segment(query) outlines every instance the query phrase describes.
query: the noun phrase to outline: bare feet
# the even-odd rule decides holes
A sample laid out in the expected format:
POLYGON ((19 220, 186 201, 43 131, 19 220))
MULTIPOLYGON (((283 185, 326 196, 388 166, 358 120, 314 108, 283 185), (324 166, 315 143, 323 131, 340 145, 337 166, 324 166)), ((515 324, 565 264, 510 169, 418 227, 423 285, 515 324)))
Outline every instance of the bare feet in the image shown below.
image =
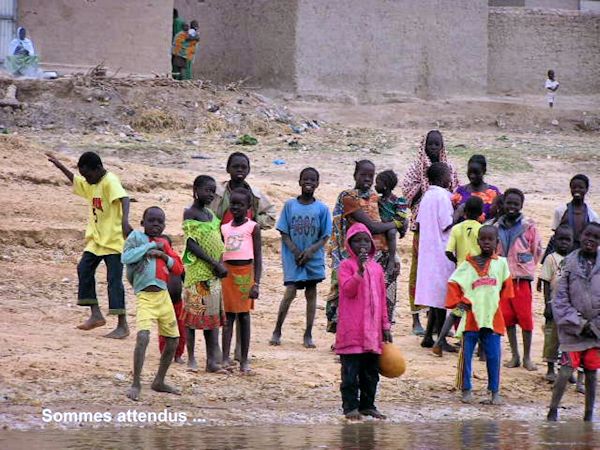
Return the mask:
POLYGON ((379 412, 376 408, 370 408, 372 409, 363 410, 359 411, 361 415, 365 416, 369 416, 375 418, 375 419, 384 420, 388 418, 383 414, 379 412))
POLYGON ((281 344, 281 333, 274 332, 270 341, 269 342, 270 345, 275 346, 280 346, 281 344))
POLYGON ((420 323, 418 324, 413 325, 412 332, 413 335, 420 336, 424 336, 425 332, 425 331, 421 325, 420 323))
POLYGON ((433 339, 430 337, 425 337, 422 341, 420 345, 424 348, 431 348, 433 347, 435 343, 433 339))
POLYGON ((188 365, 187 363, 188 369, 188 370, 194 372, 198 372, 198 366, 197 362, 195 358, 192 358, 188 360, 188 365))
POLYGON ((160 383, 155 381, 151 386, 152 389, 157 392, 169 393, 175 395, 181 395, 181 391, 177 388, 166 384, 165 382, 160 383))
POLYGON ((253 371, 252 371, 248 362, 243 362, 245 363, 240 363, 240 371, 242 375, 253 375, 253 371))
POLYGON ((504 403, 503 402, 499 394, 500 393, 490 393, 490 398, 482 400, 480 403, 482 404, 489 405, 501 405, 504 403))
POLYGON ((316 348, 316 346, 313 341, 311 335, 304 335, 303 342, 304 340, 303 344, 305 348, 312 349, 316 348))
POLYGON ((175 357, 174 362, 178 364, 185 364, 185 363, 184 359, 180 356, 181 357, 175 357))
POLYGON ((585 387, 584 383, 580 383, 579 380, 576 384, 576 392, 580 393, 581 394, 585 394, 585 387))
POLYGON ((534 362, 529 359, 524 359, 523 362, 523 366, 526 370, 531 371, 536 371, 538 370, 537 365, 533 363, 534 362))
POLYGON ((552 372, 547 372, 544 378, 544 379, 550 383, 554 383, 556 380, 556 374, 553 370, 552 372))
POLYGON ((360 421, 362 420, 362 417, 359 411, 357 410, 353 410, 345 414, 345 418, 351 422, 360 421))
POLYGON ((206 372, 208 373, 223 374, 227 374, 229 373, 225 368, 220 365, 216 364, 207 364, 206 368, 206 372))
POLYGON ((504 363, 504 367, 509 368, 515 368, 520 366, 521 364, 520 359, 517 357, 512 356, 511 360, 510 360, 504 363))
POLYGON ((104 326, 106 324, 106 320, 102 318, 97 318, 91 317, 81 324, 77 326, 78 329, 88 331, 98 327, 104 326))
POLYGON ((129 333, 129 329, 126 325, 125 327, 118 327, 116 328, 111 332, 105 335, 104 337, 114 339, 123 339, 129 336, 130 332, 129 333))
POLYGON ((449 344, 448 342, 444 341, 441 346, 443 350, 444 351, 450 353, 457 353, 458 351, 458 349, 454 346, 449 344))
POLYGON ((464 403, 469 404, 473 402, 473 398, 472 391, 470 390, 464 390, 462 393, 461 402, 464 403))
POLYGON ((128 398, 132 399, 130 400, 138 401, 140 396, 141 389, 141 385, 132 385, 126 394, 128 398))
POLYGON ((547 421, 556 422, 558 419, 558 413, 557 408, 550 408, 547 415, 547 421))

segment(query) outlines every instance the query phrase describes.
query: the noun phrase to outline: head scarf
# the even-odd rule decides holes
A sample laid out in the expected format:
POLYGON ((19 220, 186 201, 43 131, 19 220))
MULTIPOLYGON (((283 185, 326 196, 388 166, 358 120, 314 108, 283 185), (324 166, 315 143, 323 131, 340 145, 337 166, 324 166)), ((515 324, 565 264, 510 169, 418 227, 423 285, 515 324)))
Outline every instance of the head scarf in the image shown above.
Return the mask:
POLYGON ((26 37, 25 39, 19 39, 19 37, 21 30, 26 30, 22 27, 17 28, 17 37, 10 42, 9 47, 9 55, 18 55, 17 50, 22 49, 29 51, 29 56, 34 56, 35 54, 33 43, 30 39, 26 37))
MULTIPOLYGON (((429 181, 427 175, 427 171, 432 163, 426 152, 426 146, 427 138, 431 132, 435 132, 442 133, 438 130, 431 130, 423 137, 417 158, 409 168, 402 182, 401 188, 406 199, 411 208, 411 216, 410 223, 411 229, 414 229, 415 222, 417 217, 420 200, 429 187, 429 181), (420 198, 413 204, 415 198, 420 193, 420 198)), ((447 152, 442 138, 442 146, 439 157, 439 162, 445 163, 450 167, 451 173, 451 185, 449 190, 453 192, 459 184, 457 173, 453 166, 448 161, 447 152)))

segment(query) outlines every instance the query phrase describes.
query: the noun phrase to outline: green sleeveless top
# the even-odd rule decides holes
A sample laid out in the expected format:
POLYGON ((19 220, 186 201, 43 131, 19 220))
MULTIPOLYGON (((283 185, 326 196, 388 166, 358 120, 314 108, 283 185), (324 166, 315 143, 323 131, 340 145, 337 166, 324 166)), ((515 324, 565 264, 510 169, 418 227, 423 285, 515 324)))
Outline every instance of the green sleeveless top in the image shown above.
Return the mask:
MULTIPOLYGON (((212 219, 209 223, 190 219, 183 221, 184 240, 187 248, 187 240, 192 239, 201 247, 208 256, 218 261, 221 257, 224 251, 224 245, 221 237, 220 226, 220 221, 211 210, 212 219)), ((185 279, 184 286, 189 287, 200 281, 208 281, 216 278, 211 266, 205 261, 199 258, 186 248, 182 259, 185 266, 185 279)))

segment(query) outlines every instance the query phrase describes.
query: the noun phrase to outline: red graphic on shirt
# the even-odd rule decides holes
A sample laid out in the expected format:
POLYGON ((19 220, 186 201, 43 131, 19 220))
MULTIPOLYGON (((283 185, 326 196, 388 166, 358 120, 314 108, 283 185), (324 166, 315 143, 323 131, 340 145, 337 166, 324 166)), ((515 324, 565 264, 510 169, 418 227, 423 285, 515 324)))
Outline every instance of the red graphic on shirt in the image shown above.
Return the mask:
POLYGON ((496 286, 498 281, 494 278, 486 277, 482 277, 472 283, 472 289, 476 289, 477 287, 486 286, 496 286))
POLYGON ((101 198, 95 198, 92 198, 92 207, 101 211, 103 211, 102 200, 101 198))

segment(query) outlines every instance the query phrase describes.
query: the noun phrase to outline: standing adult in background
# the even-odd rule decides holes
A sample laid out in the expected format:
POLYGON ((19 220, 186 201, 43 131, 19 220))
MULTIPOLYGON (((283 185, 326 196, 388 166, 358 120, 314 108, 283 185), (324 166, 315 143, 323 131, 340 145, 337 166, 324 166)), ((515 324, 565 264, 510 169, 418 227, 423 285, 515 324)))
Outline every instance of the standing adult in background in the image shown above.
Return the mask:
POLYGON ((192 21, 190 25, 184 24, 183 29, 173 38, 172 54, 173 78, 181 80, 187 80, 192 79, 192 64, 196 50, 197 44, 199 39, 197 31, 198 25, 197 21, 192 21))
POLYGON ((14 76, 18 76, 35 77, 41 74, 38 68, 38 64, 39 60, 35 53, 33 42, 28 38, 26 36, 26 31, 24 27, 19 27, 17 31, 17 37, 10 42, 9 49, 5 62, 6 69, 14 76))

